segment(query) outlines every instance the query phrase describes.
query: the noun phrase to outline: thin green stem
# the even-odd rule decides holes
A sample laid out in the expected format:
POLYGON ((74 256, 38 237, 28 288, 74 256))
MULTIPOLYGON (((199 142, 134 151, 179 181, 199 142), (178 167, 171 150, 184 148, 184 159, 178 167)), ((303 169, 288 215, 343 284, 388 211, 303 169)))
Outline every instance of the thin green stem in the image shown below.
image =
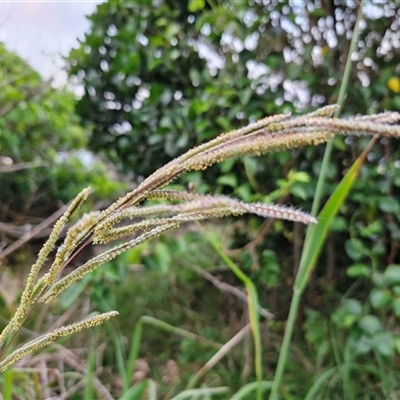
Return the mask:
MULTIPOLYGON (((333 117, 339 117, 343 105, 349 82, 352 64, 351 56, 355 50, 358 41, 359 31, 359 27, 362 16, 362 4, 361 2, 359 9, 349 50, 342 81, 339 92, 337 103, 339 107, 333 117)), ((312 206, 311 215, 316 216, 319 210, 324 187, 328 170, 328 164, 331 156, 333 145, 333 138, 329 140, 326 146, 324 154, 315 194, 312 206)))
MULTIPOLYGON (((262 400, 263 396, 262 395, 263 390, 262 381, 263 377, 262 368, 262 348, 258 308, 258 296, 256 288, 251 279, 245 275, 235 263, 226 255, 218 244, 203 231, 203 235, 208 241, 220 257, 237 277, 243 282, 246 288, 248 295, 249 316, 251 329, 255 348, 255 371, 258 384, 257 389, 257 400, 262 400)), ((199 228, 200 224, 198 224, 199 228)))
MULTIPOLYGON (((304 264, 300 263, 299 270, 296 279, 286 327, 281 349, 269 399, 272 400, 277 400, 279 391, 289 352, 290 344, 303 291, 311 274, 312 265, 304 264)), ((359 27, 362 16, 362 2, 359 7, 358 13, 350 46, 338 99, 338 105, 342 108, 349 81, 352 63, 351 56, 355 49, 358 41, 359 27)), ((312 216, 316 216, 320 207, 325 182, 327 174, 329 161, 331 156, 333 144, 333 138, 327 144, 324 155, 311 212, 312 216)), ((313 238, 317 225, 309 225, 307 229, 302 259, 305 259, 304 254, 312 251, 311 246, 311 238, 313 238)), ((335 112, 335 118, 340 114, 340 108, 335 112)))

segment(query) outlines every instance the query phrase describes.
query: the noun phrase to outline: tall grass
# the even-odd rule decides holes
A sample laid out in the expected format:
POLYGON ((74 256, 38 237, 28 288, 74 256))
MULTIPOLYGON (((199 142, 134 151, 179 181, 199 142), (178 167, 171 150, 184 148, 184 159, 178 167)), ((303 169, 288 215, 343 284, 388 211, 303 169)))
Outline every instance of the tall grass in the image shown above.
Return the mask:
MULTIPOLYGON (((345 199, 357 175, 359 169, 368 153, 371 149, 375 141, 373 138, 370 144, 351 167, 333 193, 318 217, 319 223, 314 226, 309 226, 307 230, 302 253, 293 291, 293 295, 290 307, 284 336, 272 387, 270 394, 270 400, 276 400, 278 397, 278 393, 288 356, 291 340, 302 295, 310 279, 313 270, 326 238, 331 222, 345 199)), ((359 26, 362 15, 362 2, 361 2, 356 20, 342 81, 339 93, 338 102, 339 107, 342 108, 349 81, 352 63, 351 56, 355 50, 358 42, 359 26)), ((312 207, 311 214, 317 216, 320 206, 323 189, 328 172, 328 167, 331 156, 333 143, 333 138, 328 141, 325 150, 320 173, 317 183, 316 191, 312 207)), ((338 117, 340 113, 340 108, 335 111, 334 117, 338 117)))
MULTIPOLYGON (((277 399, 299 303, 332 219, 346 196, 367 153, 368 148, 352 166, 319 215, 318 220, 312 215, 292 208, 274 204, 246 203, 224 196, 202 195, 190 192, 171 190, 163 188, 184 172, 204 169, 229 158, 247 155, 260 155, 265 153, 324 143, 336 135, 360 135, 400 137, 400 126, 394 124, 400 120, 399 113, 387 113, 344 120, 331 117, 339 108, 333 104, 303 116, 290 117, 287 113, 268 117, 240 129, 225 133, 210 141, 191 150, 162 167, 146 179, 135 189, 116 201, 109 207, 101 212, 88 212, 68 229, 62 244, 58 249, 47 272, 43 273, 43 267, 71 216, 76 213, 91 191, 86 188, 75 198, 55 225, 49 238, 40 251, 37 260, 31 268, 18 308, 9 323, 0 334, 0 371, 3 371, 29 353, 40 350, 59 338, 100 324, 117 315, 116 311, 95 315, 44 334, 11 351, 17 335, 34 309, 53 300, 73 284, 102 265, 130 249, 189 222, 197 222, 211 218, 252 214, 265 218, 285 219, 313 225, 313 229, 308 231, 300 267, 296 281, 292 303, 277 370, 273 383, 263 380, 262 352, 257 293, 254 284, 220 248, 219 244, 211 240, 211 245, 230 269, 245 285, 248 297, 249 317, 255 352, 255 367, 257 382, 243 389, 242 394, 255 389, 257 398, 261 399, 264 391, 272 385, 270 399, 277 399), (86 246, 110 246, 71 271, 67 268, 86 246)), ((177 329, 147 318, 138 323, 132 343, 131 354, 126 365, 119 356, 119 366, 125 392, 129 391, 129 381, 137 356, 143 322, 150 323, 163 329, 177 329)), ((92 388, 88 385, 86 393, 92 394, 92 388)), ((217 393, 210 388, 204 393, 217 393)), ((219 393, 225 393, 226 388, 219 388, 219 393)), ((120 350, 115 339, 117 354, 120 350)), ((185 398, 186 394, 182 393, 179 398, 185 398)), ((235 398, 243 396, 239 392, 235 398)), ((318 207, 313 206, 314 214, 318 207)))

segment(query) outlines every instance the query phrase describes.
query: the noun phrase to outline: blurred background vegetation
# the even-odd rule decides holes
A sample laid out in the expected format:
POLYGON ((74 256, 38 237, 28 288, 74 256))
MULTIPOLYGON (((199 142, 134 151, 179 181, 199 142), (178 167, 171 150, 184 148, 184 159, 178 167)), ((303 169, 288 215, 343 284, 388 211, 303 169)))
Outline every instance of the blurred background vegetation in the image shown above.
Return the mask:
MULTIPOLYGON (((71 86, 84 91, 79 101, 68 89, 55 89, 15 55, 0 46, 0 237, 2 317, 11 315, 25 274, 58 210, 84 186, 91 185, 96 190, 90 208, 100 208, 187 149, 227 131, 269 115, 285 112, 304 113, 336 101, 359 4, 352 2, 311 0, 306 2, 273 1, 173 0, 140 2, 109 1, 98 6, 91 19, 92 29, 66 60, 71 86)), ((286 399, 302 399, 317 382, 322 382, 312 399, 400 398, 399 362, 400 338, 398 319, 400 315, 400 160, 397 140, 383 139, 373 148, 349 197, 333 224, 327 245, 304 297, 282 390, 286 399)), ((122 396, 120 356, 126 359, 133 330, 140 316, 148 315, 221 344, 226 342, 248 323, 246 304, 223 287, 244 290, 194 225, 186 228, 126 254, 70 289, 61 299, 58 308, 33 317, 31 333, 94 310, 118 309, 122 315, 92 337, 78 336, 68 341, 68 348, 79 348, 87 341, 95 351, 98 377, 114 397, 122 396)), ((256 284, 262 306, 274 315, 274 320, 262 320, 265 377, 273 378, 304 237, 304 229, 300 224, 243 217, 204 226, 222 239, 224 250, 256 284)), ((229 194, 247 201, 286 203, 310 211, 324 148, 319 147, 226 161, 204 172, 189 173, 173 185, 182 188, 192 185, 195 191, 229 194)), ((400 110, 400 7, 397 1, 371 1, 365 2, 357 51, 352 55, 353 69, 342 116, 400 110)), ((212 346, 145 324, 140 357, 131 383, 150 378, 156 382, 160 398, 170 398, 186 387, 191 377, 216 353, 212 346)), ((254 379, 251 337, 247 337, 202 379, 206 386, 228 386, 234 391, 254 379)), ((325 195, 329 195, 367 143, 364 139, 336 138, 325 195)), ((82 348, 74 353, 81 365, 93 362, 82 348)), ((29 381, 21 377, 20 387, 29 392, 29 381)), ((37 366, 38 359, 32 358, 24 366, 37 366)), ((79 391, 67 398, 82 398, 79 391)), ((72 362, 64 368, 76 371, 72 362)))

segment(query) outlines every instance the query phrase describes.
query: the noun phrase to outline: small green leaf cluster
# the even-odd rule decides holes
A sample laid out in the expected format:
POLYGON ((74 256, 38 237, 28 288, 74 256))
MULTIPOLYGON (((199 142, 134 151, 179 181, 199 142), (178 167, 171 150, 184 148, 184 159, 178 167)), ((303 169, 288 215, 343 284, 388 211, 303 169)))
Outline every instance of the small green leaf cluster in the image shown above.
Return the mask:
POLYGON ((39 216, 54 211, 55 200, 67 202, 78 193, 81 188, 90 184, 104 196, 115 193, 119 186, 109 176, 109 169, 104 162, 82 150, 87 143, 89 130, 83 129, 80 125, 80 120, 75 111, 75 101, 74 94, 64 89, 54 89, 48 82, 44 82, 38 73, 28 66, 23 60, 0 44, 0 168, 1 186, 0 201, 3 206, 1 218, 4 222, 11 217, 5 211, 23 213, 32 206, 39 216))

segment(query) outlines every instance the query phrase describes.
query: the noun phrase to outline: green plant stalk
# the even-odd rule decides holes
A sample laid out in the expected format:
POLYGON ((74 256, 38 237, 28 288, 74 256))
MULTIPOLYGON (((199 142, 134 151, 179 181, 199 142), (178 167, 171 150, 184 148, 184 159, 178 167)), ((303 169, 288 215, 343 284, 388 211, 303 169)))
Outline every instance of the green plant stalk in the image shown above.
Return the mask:
POLYGON ((3 400, 12 400, 13 385, 14 375, 14 371, 12 370, 6 370, 4 374, 4 380, 2 396, 3 394, 3 400))
MULTIPOLYGON (((334 114, 334 117, 338 118, 344 103, 345 95, 347 91, 351 71, 352 63, 351 56, 355 50, 358 41, 359 31, 359 27, 362 16, 362 1, 360 4, 352 38, 347 58, 342 81, 339 92, 337 103, 339 107, 334 114)), ((328 165, 332 151, 334 137, 328 141, 325 149, 319 177, 317 183, 316 191, 312 206, 311 215, 316 216, 320 207, 321 200, 328 170, 328 165)))
POLYGON ((93 348, 89 351, 87 367, 87 373, 85 385, 85 399, 90 400, 94 400, 94 393, 93 380, 95 364, 95 355, 94 348, 93 348))
POLYGON ((110 330, 111 337, 114 344, 114 348, 115 354, 119 375, 122 381, 123 392, 125 392, 129 389, 132 376, 128 375, 125 367, 124 358, 124 352, 123 347, 121 343, 121 338, 113 325, 110 330))
POLYGON ((302 294, 308 282, 326 238, 332 219, 337 213, 341 205, 347 196, 357 176, 359 170, 368 153, 377 139, 374 138, 348 171, 329 199, 318 217, 319 222, 311 232, 310 239, 306 240, 300 262, 299 270, 297 275, 286 328, 281 350, 279 356, 277 369, 275 375, 273 387, 270 396, 270 400, 274 400, 278 399, 278 391, 289 351, 290 343, 302 294))
POLYGON ((342 368, 339 368, 343 386, 343 394, 345 399, 353 399, 357 397, 354 392, 352 383, 351 378, 351 366, 352 362, 351 358, 351 349, 348 342, 347 342, 344 349, 344 360, 342 368))
MULTIPOLYGON (((309 225, 306 232, 306 236, 298 273, 296 279, 286 327, 278 362, 269 399, 272 400, 277 400, 279 389, 288 357, 290 344, 302 295, 315 264, 307 263, 306 260, 312 259, 316 260, 319 255, 328 228, 327 224, 324 224, 325 235, 319 238, 321 244, 317 247, 313 246, 313 240, 318 239, 317 232, 320 228, 321 220, 321 214, 319 224, 313 226, 309 225)), ((338 99, 339 110, 334 114, 337 117, 343 104, 349 81, 352 63, 351 56, 355 49, 358 41, 359 30, 359 26, 362 15, 362 2, 359 7, 358 14, 350 46, 338 99)), ((330 139, 325 150, 311 213, 314 216, 318 213, 328 169, 328 165, 331 155, 333 144, 333 139, 330 139)), ((346 181, 351 186, 359 167, 357 160, 341 182, 346 181), (354 171, 353 169, 357 163, 358 168, 354 171)), ((347 195, 349 188, 344 194, 342 202, 347 195)), ((335 214, 331 214, 331 220, 335 214)), ((338 209, 340 204, 336 204, 338 209)), ((339 185, 334 193, 336 193, 339 185)))
POLYGON ((258 297, 255 285, 236 265, 222 250, 216 242, 203 232, 204 237, 207 239, 216 252, 231 270, 245 285, 248 295, 248 301, 250 325, 253 337, 255 349, 255 372, 258 385, 257 388, 257 400, 262 400, 262 393, 263 389, 262 380, 262 349, 260 327, 258 309, 258 297))

